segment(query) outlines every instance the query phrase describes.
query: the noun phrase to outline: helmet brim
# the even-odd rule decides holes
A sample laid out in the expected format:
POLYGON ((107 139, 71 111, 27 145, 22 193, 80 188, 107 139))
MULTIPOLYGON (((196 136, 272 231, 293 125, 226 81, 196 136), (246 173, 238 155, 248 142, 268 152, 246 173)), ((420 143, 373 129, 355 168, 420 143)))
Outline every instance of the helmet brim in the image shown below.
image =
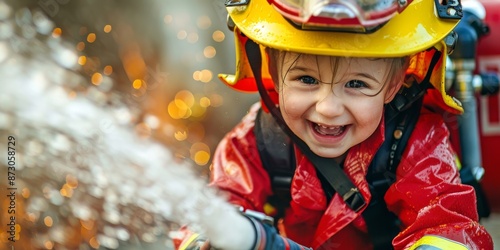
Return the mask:
POLYGON ((400 13, 378 30, 370 34, 365 34, 342 32, 330 32, 310 30, 306 31, 299 30, 289 22, 265 0, 252 0, 252 4, 244 7, 228 7, 228 13, 240 31, 254 41, 266 47, 302 53, 321 55, 359 57, 399 57, 413 54, 431 47, 445 37, 458 24, 458 19, 441 19, 437 17, 433 0, 415 0, 400 13))

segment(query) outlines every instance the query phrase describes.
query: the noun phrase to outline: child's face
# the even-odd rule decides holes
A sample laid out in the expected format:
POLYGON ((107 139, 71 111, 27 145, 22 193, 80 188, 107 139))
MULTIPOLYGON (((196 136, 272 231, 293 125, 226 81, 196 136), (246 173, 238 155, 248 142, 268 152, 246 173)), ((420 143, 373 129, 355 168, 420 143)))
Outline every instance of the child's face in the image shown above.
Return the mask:
POLYGON ((333 58, 325 56, 312 56, 287 53, 283 60, 278 60, 278 75, 280 82, 278 86, 280 94, 280 109, 285 121, 292 131, 308 145, 313 152, 322 157, 334 158, 342 156, 353 146, 367 139, 377 128, 382 118, 384 104, 391 101, 401 84, 389 84, 387 77, 391 66, 391 61, 386 59, 344 58, 333 58))

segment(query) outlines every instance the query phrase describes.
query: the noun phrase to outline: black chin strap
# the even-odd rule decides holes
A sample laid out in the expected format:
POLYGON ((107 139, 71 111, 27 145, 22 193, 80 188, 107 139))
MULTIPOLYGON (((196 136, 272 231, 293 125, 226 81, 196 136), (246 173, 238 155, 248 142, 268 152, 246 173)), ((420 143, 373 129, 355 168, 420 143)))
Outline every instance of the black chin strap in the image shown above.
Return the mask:
POLYGON ((328 201, 332 198, 335 192, 337 192, 351 209, 357 212, 366 206, 366 202, 363 196, 334 159, 321 157, 312 152, 305 142, 304 142, 294 134, 286 124, 278 108, 271 99, 264 86, 261 73, 262 57, 259 46, 249 38, 245 44, 245 48, 248 58, 259 92, 264 104, 268 109, 282 129, 289 135, 292 140, 313 164, 316 168, 319 175, 318 176, 322 182, 325 193, 328 201))

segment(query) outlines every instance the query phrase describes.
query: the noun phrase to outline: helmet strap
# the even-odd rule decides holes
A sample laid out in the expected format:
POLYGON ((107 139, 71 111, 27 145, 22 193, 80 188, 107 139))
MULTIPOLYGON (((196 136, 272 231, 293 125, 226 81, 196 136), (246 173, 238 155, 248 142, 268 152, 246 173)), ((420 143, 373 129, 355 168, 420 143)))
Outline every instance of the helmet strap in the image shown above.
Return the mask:
POLYGON ((399 93, 397 93, 393 100, 386 106, 386 113, 389 122, 395 117, 412 106, 414 102, 418 100, 425 94, 427 89, 431 86, 431 77, 433 72, 441 58, 442 52, 432 47, 425 52, 433 52, 432 56, 428 62, 427 72, 425 72, 425 75, 421 81, 416 80, 418 79, 410 78, 413 82, 407 87, 402 87, 399 93))

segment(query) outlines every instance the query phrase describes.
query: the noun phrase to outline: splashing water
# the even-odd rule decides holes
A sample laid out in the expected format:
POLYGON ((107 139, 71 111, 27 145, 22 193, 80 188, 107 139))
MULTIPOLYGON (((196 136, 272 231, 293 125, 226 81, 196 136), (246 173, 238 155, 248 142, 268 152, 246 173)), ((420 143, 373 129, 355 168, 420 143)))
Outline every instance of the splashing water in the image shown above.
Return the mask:
MULTIPOLYGON (((233 206, 229 204, 212 189, 206 188, 206 181, 197 177, 189 165, 176 159, 168 148, 158 142, 138 136, 133 130, 133 121, 137 119, 136 109, 124 103, 119 94, 110 90, 114 83, 107 78, 98 86, 87 84, 84 78, 78 74, 77 54, 60 39, 47 36, 43 40, 39 37, 52 29, 50 21, 38 13, 21 10, 32 21, 30 25, 36 34, 26 33, 28 26, 18 27, 6 18, 12 10, 4 3, 0 1, 0 80, 0 130, 1 174, 0 187, 14 187, 16 191, 16 209, 17 223, 15 243, 7 241, 9 235, 2 234, 1 242, 14 245, 24 242, 33 248, 82 249, 105 247, 118 249, 120 241, 127 241, 135 237, 145 242, 151 242, 168 233, 174 225, 189 224, 194 231, 207 234, 214 238, 230 239, 238 236, 238 232, 224 230, 225 225, 235 223, 233 219, 239 216, 233 206), (7 170, 7 136, 15 138, 16 168, 7 170), (16 177, 13 183, 7 183, 7 172, 12 172, 16 177)), ((8 200, 3 200, 1 218, 8 218, 7 209, 8 200)), ((3 227, 10 222, 0 218, 3 227)), ((2 200, 7 198, 2 192, 2 200)))

